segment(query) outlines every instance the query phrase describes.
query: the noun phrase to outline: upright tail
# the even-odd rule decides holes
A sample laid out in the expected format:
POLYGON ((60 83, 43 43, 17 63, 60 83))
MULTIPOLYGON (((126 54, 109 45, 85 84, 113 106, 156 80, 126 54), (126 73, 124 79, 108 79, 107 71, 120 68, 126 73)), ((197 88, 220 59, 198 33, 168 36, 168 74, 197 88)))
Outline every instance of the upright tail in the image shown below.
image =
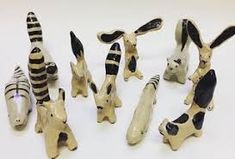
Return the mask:
POLYGON ((35 14, 36 13, 30 12, 27 15, 27 20, 26 18, 27 23, 27 27, 29 36, 31 43, 36 42, 42 42, 43 40, 41 26, 35 14))
POLYGON ((156 91, 157 87, 158 88, 160 77, 160 75, 156 75, 150 79, 146 85, 146 86, 150 84, 152 84, 156 91))
POLYGON ((181 45, 181 50, 182 52, 187 42, 191 41, 190 40, 187 30, 187 25, 189 20, 187 19, 182 19, 178 21, 175 32, 175 37, 177 44, 181 44, 182 46, 181 45))
POLYGON ((77 59, 78 59, 84 55, 84 50, 83 46, 81 42, 71 30, 70 34, 71 40, 71 45, 73 53, 77 59))
POLYGON ((119 67, 121 56, 121 51, 119 43, 114 43, 111 47, 109 52, 106 58, 105 64, 106 74, 107 75, 117 75, 118 73, 119 67))

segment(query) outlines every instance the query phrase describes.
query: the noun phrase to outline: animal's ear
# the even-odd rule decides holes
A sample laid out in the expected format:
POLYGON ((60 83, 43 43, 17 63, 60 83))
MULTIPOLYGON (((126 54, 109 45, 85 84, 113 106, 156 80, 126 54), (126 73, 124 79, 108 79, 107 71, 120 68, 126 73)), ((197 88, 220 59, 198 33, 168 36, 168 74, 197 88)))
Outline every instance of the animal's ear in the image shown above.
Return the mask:
POLYGON ((202 46, 202 42, 201 39, 200 34, 197 28, 193 23, 192 21, 188 21, 187 26, 188 33, 193 42, 200 48, 204 47, 202 46))
POLYGON ((59 95, 58 99, 63 99, 61 100, 65 101, 65 92, 63 88, 59 88, 59 95))
POLYGON ((178 60, 174 60, 174 62, 178 63, 180 66, 182 63, 181 59, 176 59, 178 60))
POLYGON ((109 95, 111 92, 112 88, 112 84, 109 84, 107 88, 107 94, 109 95))
POLYGON ((97 35, 97 37, 101 42, 110 44, 119 39, 125 34, 125 31, 121 30, 113 30, 109 32, 99 32, 97 35))
POLYGON ((97 94, 98 90, 97 92, 97 88, 94 82, 91 82, 90 84, 90 88, 93 92, 93 93, 97 94))
POLYGON ((151 31, 155 31, 161 29, 163 22, 164 21, 160 18, 155 18, 157 19, 154 19, 145 24, 139 28, 134 32, 136 35, 142 35, 146 33, 151 31))
POLYGON ((78 58, 82 56, 83 56, 84 52, 84 50, 83 46, 81 42, 71 30, 70 34, 71 40, 71 45, 73 53, 74 54, 76 58, 78 58))
POLYGON ((210 48, 212 49, 218 46, 231 37, 235 34, 235 26, 231 26, 227 28, 211 43, 210 48))

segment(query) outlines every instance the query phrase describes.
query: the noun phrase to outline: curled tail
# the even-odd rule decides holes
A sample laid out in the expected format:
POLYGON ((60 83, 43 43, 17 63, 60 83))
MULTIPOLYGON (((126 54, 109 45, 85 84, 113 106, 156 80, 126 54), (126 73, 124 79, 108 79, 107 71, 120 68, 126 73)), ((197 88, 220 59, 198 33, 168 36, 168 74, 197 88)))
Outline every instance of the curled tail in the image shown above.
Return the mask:
POLYGON ((181 45, 181 50, 182 52, 187 42, 190 40, 187 29, 187 25, 189 20, 187 19, 182 19, 178 21, 175 32, 175 37, 177 44, 181 44, 182 46, 181 45))
POLYGON ((77 59, 78 59, 84 55, 84 50, 83 46, 81 42, 71 30, 70 34, 71 40, 71 45, 73 53, 77 59))
POLYGON ((42 42, 43 40, 41 26, 35 14, 36 13, 30 12, 27 15, 27 20, 26 18, 27 24, 27 28, 29 36, 31 43, 36 42, 42 42))
POLYGON ((107 75, 117 75, 118 73, 119 67, 121 56, 121 51, 119 43, 114 43, 111 47, 109 52, 106 58, 105 64, 106 74, 107 75))
POLYGON ((146 86, 150 84, 152 84, 156 91, 157 87, 158 88, 160 77, 160 75, 156 75, 150 79, 146 85, 146 86))

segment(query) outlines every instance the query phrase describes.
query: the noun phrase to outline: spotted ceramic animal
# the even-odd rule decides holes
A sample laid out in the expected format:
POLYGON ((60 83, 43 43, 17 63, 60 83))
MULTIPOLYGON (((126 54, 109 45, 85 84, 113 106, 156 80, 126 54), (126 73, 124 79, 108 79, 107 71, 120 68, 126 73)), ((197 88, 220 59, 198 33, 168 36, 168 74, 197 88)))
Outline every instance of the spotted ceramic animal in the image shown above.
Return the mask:
POLYGON ((28 80, 21 68, 19 66, 15 66, 14 74, 9 82, 6 84, 5 89, 5 98, 7 106, 9 120, 12 127, 18 129, 24 128, 27 123, 29 115, 32 109, 30 95, 30 85, 28 80))
POLYGON ((147 132, 152 115, 153 110, 153 106, 156 102, 156 93, 158 86, 160 77, 161 76, 157 75, 153 77, 149 80, 149 81, 144 88, 138 104, 136 108, 130 125, 127 131, 126 139, 127 139, 128 144, 133 145, 139 143, 144 137, 144 136, 147 132))
POLYGON ((48 78, 49 81, 53 81, 57 79, 58 77, 58 70, 57 66, 49 52, 45 49, 43 42, 42 31, 41 26, 36 16, 33 12, 29 12, 27 16, 27 24, 28 34, 30 39, 31 45, 31 50, 36 47, 40 48, 43 52, 43 54, 45 58, 46 69, 48 78))
POLYGON ((177 119, 171 122, 167 119, 164 120, 159 127, 159 131, 163 136, 163 142, 165 143, 169 143, 169 146, 170 144, 172 150, 178 150, 180 146, 181 146, 185 139, 192 135, 198 137, 202 135, 202 129, 204 121, 205 114, 206 112, 206 108, 211 104, 215 87, 216 85, 216 75, 214 70, 210 70, 198 83, 195 89, 195 94, 193 102, 191 106, 188 110, 188 111, 183 114, 177 119))
POLYGON ((114 43, 111 47, 109 52, 106 58, 105 64, 106 76, 102 86, 100 90, 99 91, 95 85, 92 82, 90 86, 93 92, 95 101, 97 108, 97 122, 100 123, 104 121, 104 120, 108 120, 108 121, 113 124, 116 122, 115 107, 119 107, 123 104, 117 94, 116 85, 116 78, 118 73, 120 60, 121 58, 121 51, 120 46, 118 43, 114 43))
POLYGON ((175 81, 179 83, 184 84, 186 80, 186 76, 188 71, 189 51, 188 53, 190 42, 191 44, 191 40, 188 36, 187 30, 187 26, 188 20, 186 19, 182 19, 178 21, 175 32, 175 38, 177 46, 176 47, 174 54, 173 54, 168 58, 167 59, 167 67, 164 73, 164 79, 167 80, 171 81, 175 81))
POLYGON ((125 61, 124 76, 124 80, 126 81, 132 76, 134 76, 138 78, 138 79, 142 79, 143 77, 142 73, 137 69, 137 60, 139 57, 137 49, 137 36, 142 35, 146 33, 151 31, 155 31, 161 29, 162 25, 162 19, 158 18, 157 18, 150 21, 144 25, 139 28, 135 31, 129 34, 122 30, 115 30, 108 32, 101 32, 97 34, 98 39, 102 42, 110 44, 119 39, 123 37, 124 44, 125 48, 125 61))
MULTIPOLYGON (((188 33, 190 37, 195 44, 198 48, 199 54, 199 64, 196 70, 195 71, 189 78, 193 83, 193 88, 189 93, 186 98, 184 102, 187 105, 191 104, 193 99, 195 86, 202 76, 203 77, 211 68, 211 60, 213 53, 212 54, 213 49, 217 47, 225 41, 230 38, 235 34, 235 26, 231 26, 225 29, 215 40, 210 43, 204 43, 201 38, 200 34, 196 26, 193 22, 189 21, 187 27, 188 33)), ((208 109, 213 109, 213 106, 208 109)))

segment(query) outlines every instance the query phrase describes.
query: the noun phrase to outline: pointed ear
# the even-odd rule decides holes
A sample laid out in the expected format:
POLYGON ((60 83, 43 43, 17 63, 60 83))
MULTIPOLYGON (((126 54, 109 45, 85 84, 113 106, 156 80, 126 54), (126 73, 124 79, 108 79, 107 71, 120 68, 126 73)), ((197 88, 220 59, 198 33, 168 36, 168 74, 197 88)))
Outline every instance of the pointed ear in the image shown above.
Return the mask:
POLYGON ((111 92, 112 88, 112 84, 109 84, 107 88, 107 94, 109 95, 111 92))
POLYGON ((98 90, 97 92, 97 88, 94 82, 91 82, 90 84, 90 88, 93 92, 93 93, 97 94, 98 90))
POLYGON ((72 31, 70 31, 71 43, 72 50, 74 55, 75 55, 76 58, 78 58, 82 56, 83 56, 84 52, 84 50, 83 46, 81 42, 72 31))
POLYGON ((202 44, 199 31, 198 30, 196 26, 190 21, 188 21, 187 26, 188 33, 193 42, 200 48, 204 47, 202 45, 202 44))
POLYGON ((235 26, 231 26, 227 28, 211 43, 210 48, 212 49, 218 46, 231 37, 235 34, 235 26))
POLYGON ((58 99, 63 99, 61 100, 65 101, 65 92, 63 88, 59 88, 59 94, 58 99))
POLYGON ((161 29, 163 20, 161 18, 157 18, 155 19, 154 19, 145 24, 139 28, 134 32, 136 35, 142 35, 146 33, 151 31, 155 31, 161 29))
POLYGON ((122 36, 126 33, 122 30, 112 30, 114 31, 106 32, 99 32, 97 35, 97 37, 101 42, 110 44, 119 39, 122 37, 124 37, 122 36))

